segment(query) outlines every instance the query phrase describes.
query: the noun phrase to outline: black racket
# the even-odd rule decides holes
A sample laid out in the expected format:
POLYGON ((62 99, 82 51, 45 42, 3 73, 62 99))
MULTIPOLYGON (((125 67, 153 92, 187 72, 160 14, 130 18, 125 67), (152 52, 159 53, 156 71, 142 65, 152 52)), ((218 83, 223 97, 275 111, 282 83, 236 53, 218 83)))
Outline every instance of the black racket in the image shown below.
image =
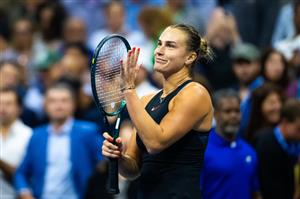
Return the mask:
MULTIPOLYGON (((104 115, 106 125, 110 130, 110 125, 108 121, 108 117, 117 117, 114 128, 113 132, 110 132, 110 134, 115 140, 119 135, 120 118, 120 114, 125 107, 126 104, 122 92, 124 85, 122 81, 121 74, 121 65, 120 61, 127 55, 128 50, 130 50, 130 46, 128 42, 124 37, 117 35, 111 35, 104 38, 98 45, 94 53, 91 64, 91 82, 93 94, 94 99, 96 104, 99 109, 104 115)), ((108 185, 108 192, 112 194, 119 194, 118 177, 118 160, 113 158, 109 158, 108 185)))

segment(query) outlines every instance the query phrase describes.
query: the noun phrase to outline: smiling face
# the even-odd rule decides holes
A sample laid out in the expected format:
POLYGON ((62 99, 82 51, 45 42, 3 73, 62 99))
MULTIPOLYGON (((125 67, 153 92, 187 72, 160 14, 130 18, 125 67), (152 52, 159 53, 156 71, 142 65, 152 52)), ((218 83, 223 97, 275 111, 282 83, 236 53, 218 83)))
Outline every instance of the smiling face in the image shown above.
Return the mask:
POLYGON ((275 92, 271 93, 266 97, 262 103, 262 113, 264 118, 267 122, 271 124, 275 124, 279 122, 280 118, 280 113, 282 105, 282 102, 279 94, 275 92))
POLYGON ((267 78, 268 79, 273 82, 276 82, 280 80, 284 72, 284 63, 282 59, 282 56, 278 53, 274 52, 270 54, 270 55, 266 61, 265 66, 265 75, 267 78))
POLYGON ((159 72, 167 76, 177 72, 181 70, 185 66, 189 67, 196 58, 197 56, 195 52, 191 52, 187 50, 187 35, 181 30, 174 28, 169 27, 162 33, 158 41, 157 47, 154 52, 155 58, 154 69, 159 72))

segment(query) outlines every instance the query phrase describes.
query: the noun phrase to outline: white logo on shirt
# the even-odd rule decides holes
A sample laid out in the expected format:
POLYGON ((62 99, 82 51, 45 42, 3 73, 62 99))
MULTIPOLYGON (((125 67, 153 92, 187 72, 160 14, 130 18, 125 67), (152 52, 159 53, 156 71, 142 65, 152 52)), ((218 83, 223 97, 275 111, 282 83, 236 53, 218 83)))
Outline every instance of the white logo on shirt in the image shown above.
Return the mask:
POLYGON ((246 163, 251 163, 252 161, 252 157, 249 155, 247 155, 245 159, 246 163))

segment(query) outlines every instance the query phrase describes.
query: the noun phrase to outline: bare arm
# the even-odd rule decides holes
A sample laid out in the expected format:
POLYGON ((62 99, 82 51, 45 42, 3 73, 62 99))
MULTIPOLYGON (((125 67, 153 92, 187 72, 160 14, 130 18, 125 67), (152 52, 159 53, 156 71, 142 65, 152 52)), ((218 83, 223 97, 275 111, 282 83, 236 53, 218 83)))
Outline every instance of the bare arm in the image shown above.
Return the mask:
POLYGON ((212 109, 211 101, 208 93, 203 87, 196 83, 192 83, 184 88, 169 104, 169 111, 163 119, 160 124, 157 124, 145 110, 142 101, 140 101, 136 94, 135 90, 131 89, 124 92, 128 110, 132 121, 137 130, 138 133, 149 153, 158 153, 174 143, 197 125, 212 109))
MULTIPOLYGON (((136 132, 131 123, 127 121, 121 125, 120 133, 120 137, 116 139, 117 145, 112 145, 113 139, 108 133, 104 133, 103 135, 105 139, 103 143, 102 150, 103 155, 107 157, 114 158, 119 158, 119 173, 124 177, 131 180, 137 178, 140 172, 140 163, 141 159, 140 154, 138 147, 136 143, 136 132)), ((152 97, 154 95, 144 96, 143 105, 144 107, 152 97)))
POLYGON ((119 160, 119 173, 124 177, 128 179, 134 179, 138 177, 140 168, 139 163, 140 160, 139 153, 136 143, 135 138, 136 133, 134 132, 131 137, 129 143, 127 147, 123 147, 123 142, 122 138, 118 137, 116 140, 117 145, 113 145, 113 139, 108 133, 104 133, 103 135, 105 139, 103 143, 102 150, 103 155, 110 158, 118 158, 119 160))

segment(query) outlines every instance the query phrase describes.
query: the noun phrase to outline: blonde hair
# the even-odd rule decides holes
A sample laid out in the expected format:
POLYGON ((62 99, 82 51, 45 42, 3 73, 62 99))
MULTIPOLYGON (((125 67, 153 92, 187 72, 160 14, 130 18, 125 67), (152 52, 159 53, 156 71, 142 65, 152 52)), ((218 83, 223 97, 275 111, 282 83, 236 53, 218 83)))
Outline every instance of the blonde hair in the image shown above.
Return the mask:
POLYGON ((213 60, 214 56, 214 54, 212 50, 208 44, 207 40, 201 37, 200 38, 200 47, 199 45, 200 52, 200 56, 206 60, 209 61, 213 60))
POLYGON ((197 59, 194 61, 201 59, 205 59, 203 60, 209 61, 213 60, 213 52, 208 43, 205 39, 201 37, 196 29, 192 26, 185 24, 176 24, 169 27, 174 28, 176 28, 186 33, 187 37, 187 46, 188 50, 196 52, 197 56, 197 59))

